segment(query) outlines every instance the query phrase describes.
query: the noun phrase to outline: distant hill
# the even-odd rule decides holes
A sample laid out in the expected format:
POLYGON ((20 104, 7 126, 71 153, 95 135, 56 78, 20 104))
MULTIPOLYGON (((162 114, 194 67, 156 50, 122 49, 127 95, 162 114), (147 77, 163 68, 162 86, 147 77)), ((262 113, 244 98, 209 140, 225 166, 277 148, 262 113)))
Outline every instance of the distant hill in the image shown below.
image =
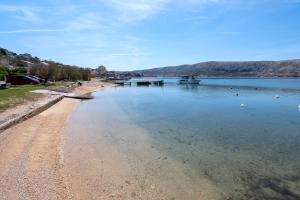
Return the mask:
POLYGON ((137 70, 133 72, 141 73, 145 76, 178 76, 187 75, 227 77, 300 77, 300 59, 296 59, 294 60, 272 61, 258 61, 236 62, 205 62, 189 65, 172 66, 159 68, 155 68, 142 70, 137 70))

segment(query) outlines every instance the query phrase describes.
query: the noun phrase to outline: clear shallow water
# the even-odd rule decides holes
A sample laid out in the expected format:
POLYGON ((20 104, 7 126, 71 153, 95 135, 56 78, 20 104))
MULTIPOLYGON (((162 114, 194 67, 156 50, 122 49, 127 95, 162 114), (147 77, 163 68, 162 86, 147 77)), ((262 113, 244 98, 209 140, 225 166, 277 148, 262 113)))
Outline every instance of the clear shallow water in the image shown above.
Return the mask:
MULTIPOLYGON (((129 118, 131 122, 146 130, 148 135, 152 138, 152 147, 187 166, 195 179, 207 179, 227 194, 232 199, 300 199, 300 112, 297 107, 300 103, 300 93, 293 93, 289 92, 247 89, 235 89, 203 86, 195 87, 180 86, 175 84, 168 84, 164 87, 120 87, 94 93, 96 99, 84 102, 79 108, 80 112, 76 112, 87 118, 94 118, 84 122, 86 126, 104 127, 104 124, 94 119, 98 116, 114 116, 113 110, 101 106, 113 101, 129 118), (241 102, 246 106, 240 107, 241 102), (280 95, 279 99, 274 97, 280 95)), ((109 134, 117 134, 112 127, 109 134)), ((122 127, 122 122, 118 125, 122 127)))

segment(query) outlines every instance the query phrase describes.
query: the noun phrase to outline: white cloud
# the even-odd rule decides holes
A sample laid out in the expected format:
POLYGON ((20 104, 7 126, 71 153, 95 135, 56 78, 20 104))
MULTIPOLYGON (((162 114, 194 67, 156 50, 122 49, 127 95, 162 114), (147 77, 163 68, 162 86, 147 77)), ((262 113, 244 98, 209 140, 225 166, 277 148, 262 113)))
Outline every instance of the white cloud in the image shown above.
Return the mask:
MULTIPOLYGON (((0 5, 0 12, 5 12, 5 15, 30 20, 28 24, 21 21, 14 21, 11 28, 14 30, 0 30, 0 34, 17 34, 22 37, 22 33, 43 33, 39 34, 26 35, 26 40, 21 40, 21 45, 33 51, 37 55, 48 57, 49 51, 52 59, 72 64, 95 66, 99 64, 107 64, 108 66, 121 67, 125 66, 138 67, 140 60, 150 55, 155 54, 151 48, 147 49, 147 38, 145 38, 137 32, 133 31, 129 23, 134 22, 140 22, 156 15, 164 14, 175 9, 179 10, 183 8, 189 11, 196 9, 197 12, 203 6, 225 2, 236 1, 234 0, 99 0, 83 1, 55 0, 45 6, 42 4, 38 7, 7 5, 0 5), (48 32, 59 32, 59 34, 44 34, 48 32)), ((206 20, 205 16, 194 15, 188 20, 206 20)))
POLYGON ((128 22, 132 21, 136 21, 143 20, 159 12, 170 0, 132 0, 128 1, 124 0, 102 0, 102 1, 118 12, 119 18, 122 21, 128 22))
POLYGON ((104 25, 104 21, 99 14, 87 12, 85 12, 79 16, 69 21, 65 22, 65 25, 64 30, 69 31, 73 31, 92 30, 96 30, 103 29, 107 26, 104 25))
POLYGON ((14 30, 4 31, 0 31, 0 34, 8 34, 23 33, 27 33, 42 32, 57 32, 62 30, 52 29, 20 29, 18 30, 14 30))
POLYGON ((232 2, 236 0, 186 0, 182 1, 166 0, 100 0, 108 5, 117 12, 119 20, 126 22, 137 21, 145 20, 146 19, 170 7, 187 7, 194 8, 198 6, 202 6, 210 4, 232 2))
POLYGON ((35 12, 36 10, 36 8, 26 6, 16 5, 1 5, 0 3, 0 12, 11 12, 15 13, 15 16, 21 19, 31 21, 37 21, 38 19, 35 12))
POLYGON ((105 56, 122 56, 135 57, 139 58, 137 57, 144 55, 142 56, 149 55, 149 53, 144 53, 140 52, 140 49, 136 47, 128 46, 127 49, 128 50, 124 53, 112 53, 105 56))
POLYGON ((233 1, 231 0, 186 0, 184 1, 179 1, 180 4, 188 4, 192 5, 191 4, 195 5, 199 4, 197 5, 202 5, 214 3, 227 2, 233 1))

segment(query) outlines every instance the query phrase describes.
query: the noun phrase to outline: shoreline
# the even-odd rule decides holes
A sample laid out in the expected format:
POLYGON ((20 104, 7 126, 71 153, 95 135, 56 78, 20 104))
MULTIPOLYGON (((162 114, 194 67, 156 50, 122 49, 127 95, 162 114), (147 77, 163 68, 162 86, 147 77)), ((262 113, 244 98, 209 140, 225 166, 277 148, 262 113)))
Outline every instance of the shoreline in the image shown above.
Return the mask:
POLYGON ((222 190, 213 185, 210 181, 205 178, 199 179, 194 170, 179 161, 172 158, 172 156, 163 151, 159 151, 154 145, 154 140, 151 135, 147 130, 130 119, 125 111, 115 102, 104 96, 89 107, 85 105, 78 107, 70 117, 68 125, 65 130, 64 161, 67 178, 66 179, 71 191, 75 199, 155 199, 203 199, 212 200, 225 199, 226 195, 222 190), (91 111, 95 105, 105 105, 99 107, 101 114, 91 111), (118 122, 118 126, 114 125, 118 122))
POLYGON ((29 118, 34 116, 46 110, 52 106, 59 101, 63 99, 65 94, 69 94, 74 95, 83 96, 91 93, 106 86, 110 86, 114 85, 106 82, 100 81, 96 79, 86 82, 84 82, 84 86, 78 87, 80 86, 74 88, 67 93, 62 92, 58 92, 46 89, 39 89, 29 92, 33 94, 38 94, 41 96, 35 100, 25 102, 15 106, 16 107, 10 107, 0 113, 1 114, 0 119, 0 133, 6 129, 29 118))
MULTIPOLYGON (((63 169, 63 157, 64 131, 70 115, 75 109, 80 100, 65 98, 51 107, 33 117, 19 123, 1 132, 0 137, 0 195, 2 199, 70 199, 70 193, 65 183, 65 179, 63 169)), ((82 86, 76 88, 73 92, 80 95, 93 92, 104 88, 113 86, 113 84, 96 81, 84 82, 82 86)))
MULTIPOLYGON (((162 178, 155 175, 158 171, 153 171, 142 163, 146 162, 145 157, 154 161, 165 156, 153 149, 145 130, 130 123, 123 113, 119 113, 123 120, 128 122, 124 130, 128 141, 140 143, 133 146, 127 151, 121 153, 119 148, 113 145, 105 136, 104 129, 98 139, 102 141, 99 148, 94 148, 93 141, 87 141, 78 134, 76 127, 70 136, 67 127, 72 121, 71 117, 80 101, 81 100, 65 98, 53 106, 37 115, 6 130, 0 134, 0 196, 4 199, 84 199, 96 198, 105 199, 139 198, 143 196, 152 199, 171 199, 176 196, 194 198, 196 194, 200 199, 219 199, 222 192, 217 190, 209 183, 204 180, 194 185, 195 181, 182 172, 183 166, 170 158, 159 161, 160 166, 162 161, 169 163, 167 168, 163 168, 166 173, 162 178), (182 189, 178 186, 181 179, 186 182, 185 190, 190 192, 179 193, 182 189), (136 155, 143 161, 139 164, 132 162, 136 155), (146 147, 146 155, 132 152, 141 152, 146 147), (218 194, 209 194, 212 190, 218 194), (175 174, 181 178, 173 178, 175 174), (97 155, 104 156, 98 159, 97 155), (173 181, 178 183, 173 186, 173 181), (191 191, 197 191, 194 195, 191 191), (177 194, 172 194, 175 190, 177 194)), ((86 83, 72 91, 76 94, 81 95, 99 90, 113 86, 112 83, 92 82, 86 83)), ((113 126, 114 122, 114 115, 108 122, 113 126)), ((114 109, 112 104, 103 104, 107 107, 114 109)))
MULTIPOLYGON (((100 90, 95 100, 88 102, 82 102, 77 99, 65 98, 47 110, 0 133, 0 193, 1 199, 147 199, 228 199, 233 195, 243 195, 250 190, 250 195, 258 196, 267 195, 264 190, 269 187, 261 184, 259 188, 246 188, 247 185, 257 184, 262 180, 280 178, 283 182, 282 188, 286 188, 293 195, 299 195, 293 189, 289 189, 288 184, 294 185, 293 181, 282 179, 280 170, 285 168, 286 174, 295 174, 288 166, 283 168, 277 163, 272 161, 274 168, 279 169, 272 175, 258 169, 268 167, 261 158, 256 156, 262 145, 248 146, 240 139, 225 141, 221 135, 231 128, 221 123, 216 129, 205 126, 211 120, 199 122, 200 129, 191 126, 190 130, 182 130, 179 125, 166 121, 163 126, 149 127, 144 124, 155 119, 165 119, 160 114, 151 116, 146 112, 144 117, 134 110, 128 113, 126 99, 123 105, 115 99, 115 89, 101 91, 103 83, 107 89, 114 84, 98 82, 84 82, 82 87, 78 87, 74 93, 80 95, 100 90), (250 174, 253 180, 233 180, 229 177, 244 177, 245 173, 250 174), (213 130, 212 138, 206 137, 204 133, 209 133, 209 129, 213 130), (240 144, 245 145, 248 154, 243 154, 244 148, 238 149, 240 144), (258 164, 249 166, 249 159, 258 164), (232 189, 236 188, 235 183, 241 189, 237 191, 232 189), (254 147, 259 150, 249 152, 254 147), (230 164, 238 160, 236 165, 230 164), (143 121, 139 124, 136 119, 143 121)), ((175 105, 177 98, 170 98, 167 93, 160 93, 162 99, 153 97, 164 103, 168 95, 168 103, 175 105)), ((147 104, 148 100, 136 104, 135 109, 144 109, 140 105, 147 104)), ((244 135, 250 135, 247 131, 237 129, 237 133, 244 135)), ((249 106, 257 101, 253 97, 249 102, 249 106)), ((271 191, 271 195, 282 195, 277 191, 271 191)), ((121 97, 128 97, 129 91, 125 91, 121 97)), ((221 91, 217 96, 222 97, 228 96, 221 91)), ((219 111, 225 111, 219 108, 213 116, 219 116, 219 111)), ((156 108, 160 109, 163 104, 156 102, 156 108)), ((209 115, 211 111, 204 110, 202 114, 209 115)), ((270 152, 266 152, 266 157, 273 150, 270 143, 270 152)), ((182 98, 191 97, 194 93, 190 93, 182 98)), ((270 94, 266 94, 268 99, 274 99, 270 94)), ((243 114, 240 119, 250 119, 243 114)), ((238 113, 245 113, 243 109, 238 109, 238 113)), ((195 98, 193 102, 198 102, 199 98, 195 98)), ((286 121, 284 125, 289 125, 290 121, 286 121)), ((200 93, 200 98, 207 94, 200 93)), ((250 112, 256 107, 249 107, 250 112)), ((260 130, 256 131, 252 133, 260 133, 260 130)), ((273 105, 278 105, 276 100, 273 105)), ((298 126, 295 121, 293 126, 298 126)), ((288 150, 284 149, 279 154, 288 150)))

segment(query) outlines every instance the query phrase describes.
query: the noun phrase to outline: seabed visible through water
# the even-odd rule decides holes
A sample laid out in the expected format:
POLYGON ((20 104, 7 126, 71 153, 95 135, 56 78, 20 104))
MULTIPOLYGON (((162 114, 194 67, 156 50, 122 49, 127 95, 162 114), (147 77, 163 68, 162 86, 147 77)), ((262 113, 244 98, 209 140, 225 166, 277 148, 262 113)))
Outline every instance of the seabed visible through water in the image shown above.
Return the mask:
POLYGON ((150 180, 158 173, 162 184, 173 182, 173 186, 165 185, 166 190, 160 191, 168 198, 180 199, 186 195, 184 190, 190 187, 189 192, 195 194, 188 197, 198 199, 202 185, 206 183, 213 187, 212 191, 218 191, 220 199, 272 199, 293 200, 300 199, 300 112, 298 108, 300 101, 300 92, 286 92, 279 90, 231 89, 227 87, 211 87, 207 86, 193 87, 186 87, 175 85, 161 87, 126 87, 114 88, 94 93, 95 99, 82 102, 73 115, 67 130, 71 134, 94 138, 93 143, 97 143, 100 136, 106 138, 108 143, 125 154, 128 162, 135 166, 133 169, 143 168, 147 172, 146 179, 150 180), (187 187, 180 186, 187 183, 187 187), (171 195, 173 189, 174 194, 178 196, 171 195))

